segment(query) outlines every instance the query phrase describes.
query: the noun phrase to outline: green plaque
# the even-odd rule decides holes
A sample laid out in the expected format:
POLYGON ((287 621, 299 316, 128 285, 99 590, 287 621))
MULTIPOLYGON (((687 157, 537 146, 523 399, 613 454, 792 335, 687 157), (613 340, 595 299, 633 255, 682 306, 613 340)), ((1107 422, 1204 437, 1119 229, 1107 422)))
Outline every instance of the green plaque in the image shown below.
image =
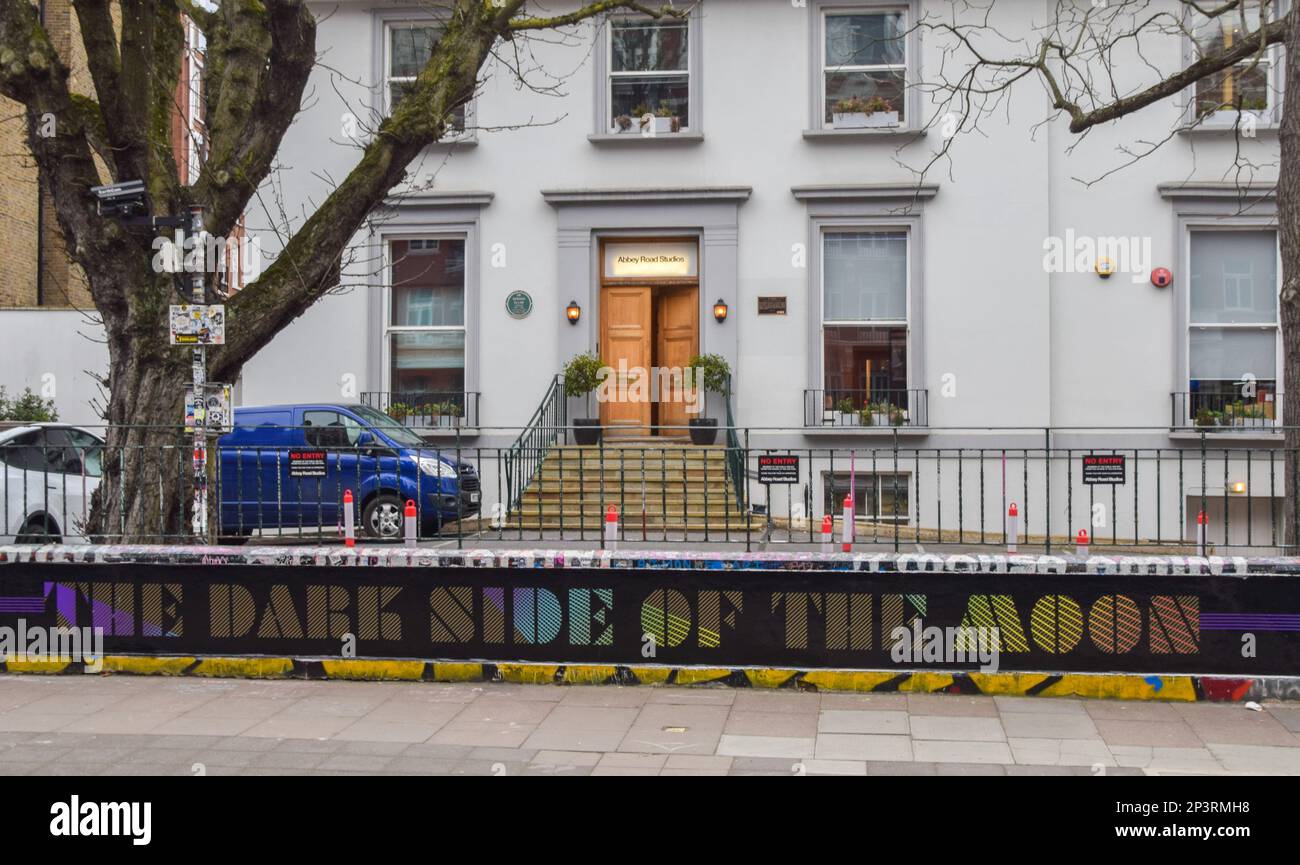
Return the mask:
POLYGON ((533 299, 526 291, 514 291, 506 297, 506 308, 509 315, 516 319, 522 319, 527 317, 531 312, 533 308, 533 299))

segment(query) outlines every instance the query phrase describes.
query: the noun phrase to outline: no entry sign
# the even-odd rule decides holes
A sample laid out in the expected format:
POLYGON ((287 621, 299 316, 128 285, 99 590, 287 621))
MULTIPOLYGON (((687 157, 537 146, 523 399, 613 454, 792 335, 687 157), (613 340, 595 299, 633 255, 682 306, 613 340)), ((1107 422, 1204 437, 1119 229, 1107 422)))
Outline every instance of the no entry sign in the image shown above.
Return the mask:
POLYGON ((1084 484, 1109 484, 1124 485, 1126 481, 1126 457, 1122 455, 1100 455, 1090 454, 1082 456, 1082 479, 1084 484))
POLYGON ((758 479, 761 484, 796 484, 800 480, 799 457, 784 455, 758 455, 758 479))

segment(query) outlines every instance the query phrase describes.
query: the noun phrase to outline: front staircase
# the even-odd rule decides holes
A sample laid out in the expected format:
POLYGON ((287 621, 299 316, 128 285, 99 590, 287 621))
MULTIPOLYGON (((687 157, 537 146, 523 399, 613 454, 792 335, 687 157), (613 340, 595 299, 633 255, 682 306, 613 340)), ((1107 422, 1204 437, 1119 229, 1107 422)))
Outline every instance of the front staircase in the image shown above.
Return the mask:
POLYGON ((556 445, 550 448, 533 474, 510 517, 510 526, 527 530, 594 533, 602 531, 608 505, 618 508, 624 538, 659 537, 680 532, 720 534, 746 530, 746 519, 739 502, 729 471, 725 446, 696 446, 671 440, 607 440, 603 446, 556 445))

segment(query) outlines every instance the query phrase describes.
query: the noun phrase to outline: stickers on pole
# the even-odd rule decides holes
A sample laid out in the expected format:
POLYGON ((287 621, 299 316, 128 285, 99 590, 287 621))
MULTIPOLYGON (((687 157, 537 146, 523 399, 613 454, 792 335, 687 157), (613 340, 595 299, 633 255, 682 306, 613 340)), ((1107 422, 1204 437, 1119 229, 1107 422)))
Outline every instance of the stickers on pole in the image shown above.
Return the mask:
POLYGON ((205 387, 205 399, 196 405, 193 386, 186 389, 185 416, 185 431, 192 434, 196 423, 203 423, 206 417, 205 425, 209 433, 223 433, 230 432, 232 428, 232 386, 228 384, 208 383, 205 387))
POLYGON ((225 341, 225 314, 224 305, 171 305, 170 310, 170 341, 172 345, 222 345, 225 341))

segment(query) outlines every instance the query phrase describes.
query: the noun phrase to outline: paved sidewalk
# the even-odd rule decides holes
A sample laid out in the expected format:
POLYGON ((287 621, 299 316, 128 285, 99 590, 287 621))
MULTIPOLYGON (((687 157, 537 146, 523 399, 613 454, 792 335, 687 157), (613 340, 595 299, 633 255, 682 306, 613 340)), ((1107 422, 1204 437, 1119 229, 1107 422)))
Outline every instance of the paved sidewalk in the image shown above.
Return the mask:
POLYGON ((819 774, 1300 774, 1300 705, 1271 703, 1258 713, 1237 704, 1196 704, 894 694, 845 694, 705 688, 220 680, 114 676, 0 676, 0 774, 536 774, 540 775, 819 774))

